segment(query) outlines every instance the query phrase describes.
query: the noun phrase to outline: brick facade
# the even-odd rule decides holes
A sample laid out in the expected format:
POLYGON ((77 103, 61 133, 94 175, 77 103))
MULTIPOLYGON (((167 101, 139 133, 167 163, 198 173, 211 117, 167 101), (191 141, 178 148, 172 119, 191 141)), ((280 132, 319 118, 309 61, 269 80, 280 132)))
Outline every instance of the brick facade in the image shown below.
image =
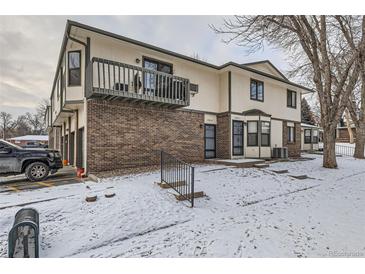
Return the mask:
POLYGON ((230 121, 230 114, 228 113, 217 114, 216 141, 216 154, 217 158, 229 159, 230 158, 231 138, 230 140, 231 133, 230 135, 231 130, 230 121))
MULTIPOLYGON (((338 130, 337 128, 336 141, 339 142, 345 142, 349 143, 350 141, 350 136, 347 128, 339 128, 338 130)), ((352 128, 353 136, 354 136, 354 140, 356 140, 356 128, 352 128)))
POLYGON ((288 156, 291 157, 300 157, 301 149, 301 124, 299 123, 294 123, 295 129, 295 142, 293 143, 288 143, 288 131, 287 122, 285 121, 283 121, 283 146, 288 148, 288 156))
POLYGON ((156 150, 162 149, 188 162, 204 161, 204 114, 199 113, 140 105, 116 101, 96 100, 87 100, 87 163, 89 172, 98 172, 124 168, 125 167, 136 167, 148 165, 158 164, 159 160, 159 156, 156 150))

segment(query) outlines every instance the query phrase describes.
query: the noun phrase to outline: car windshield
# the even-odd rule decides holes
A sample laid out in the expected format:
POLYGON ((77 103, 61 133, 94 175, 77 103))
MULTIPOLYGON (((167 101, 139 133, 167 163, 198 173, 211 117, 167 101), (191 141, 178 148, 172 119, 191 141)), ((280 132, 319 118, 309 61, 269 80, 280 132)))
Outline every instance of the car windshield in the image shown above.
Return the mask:
POLYGON ((0 142, 8 146, 18 149, 23 149, 19 146, 4 140, 0 140, 0 142))

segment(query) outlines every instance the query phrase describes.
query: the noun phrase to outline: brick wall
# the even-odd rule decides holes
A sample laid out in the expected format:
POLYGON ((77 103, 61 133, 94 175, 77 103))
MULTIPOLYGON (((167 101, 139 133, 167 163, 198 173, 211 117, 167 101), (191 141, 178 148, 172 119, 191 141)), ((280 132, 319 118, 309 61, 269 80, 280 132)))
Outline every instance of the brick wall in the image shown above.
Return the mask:
POLYGON ((216 153, 217 158, 223 158, 227 159, 230 158, 230 152, 231 142, 230 135, 231 137, 230 130, 231 132, 230 119, 230 114, 226 113, 222 113, 224 114, 218 114, 217 117, 217 123, 216 132, 217 136, 216 153))
POLYGON ((289 157, 300 157, 301 147, 301 127, 300 123, 294 123, 295 127, 295 142, 293 143, 288 143, 288 131, 287 122, 285 121, 283 121, 283 146, 288 148, 288 153, 289 157))
MULTIPOLYGON (((350 142, 350 136, 347 128, 341 128, 337 130, 337 136, 336 141, 339 142, 350 142)), ((354 128, 352 128, 352 132, 353 132, 354 139, 356 139, 356 129, 354 128)))
POLYGON ((124 167, 135 167, 156 164, 160 161, 156 150, 162 149, 172 154, 185 161, 190 162, 202 161, 204 158, 204 127, 200 126, 204 124, 204 115, 200 113, 196 113, 179 110, 174 110, 149 106, 145 106, 115 101, 93 100, 87 100, 87 160, 89 172, 97 172, 123 168, 124 167))

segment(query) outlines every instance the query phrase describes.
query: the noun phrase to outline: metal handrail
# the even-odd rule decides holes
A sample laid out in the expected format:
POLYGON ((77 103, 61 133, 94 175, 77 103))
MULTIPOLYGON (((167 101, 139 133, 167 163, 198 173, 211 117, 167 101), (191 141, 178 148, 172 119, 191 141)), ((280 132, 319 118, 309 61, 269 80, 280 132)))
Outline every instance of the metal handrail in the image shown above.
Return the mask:
POLYGON ((186 200, 187 200, 191 203, 191 207, 194 207, 194 188, 195 172, 195 168, 189 164, 183 161, 178 159, 170 154, 161 150, 160 153, 161 177, 161 183, 165 183, 175 190, 178 193, 186 200))

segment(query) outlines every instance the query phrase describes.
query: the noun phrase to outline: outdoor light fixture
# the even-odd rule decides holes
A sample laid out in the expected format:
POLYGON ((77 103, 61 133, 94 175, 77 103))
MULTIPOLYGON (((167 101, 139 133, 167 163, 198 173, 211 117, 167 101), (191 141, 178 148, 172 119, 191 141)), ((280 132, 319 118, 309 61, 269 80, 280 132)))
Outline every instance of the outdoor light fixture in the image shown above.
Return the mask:
POLYGON ((138 65, 140 63, 140 59, 139 58, 135 58, 137 59, 135 60, 138 65))

